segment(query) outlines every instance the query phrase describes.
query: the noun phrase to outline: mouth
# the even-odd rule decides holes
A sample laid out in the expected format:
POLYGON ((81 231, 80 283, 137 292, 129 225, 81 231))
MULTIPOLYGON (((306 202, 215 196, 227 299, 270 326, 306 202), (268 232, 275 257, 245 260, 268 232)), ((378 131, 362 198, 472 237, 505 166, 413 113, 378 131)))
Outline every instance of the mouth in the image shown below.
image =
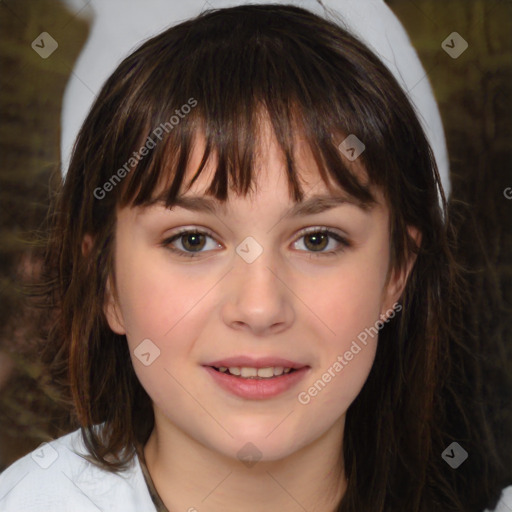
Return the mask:
POLYGON ((210 367, 220 373, 243 379, 266 380, 296 372, 298 369, 283 366, 257 368, 253 367, 232 367, 220 366, 218 367, 212 366, 210 367))
POLYGON ((246 399, 260 400, 277 397, 295 388, 309 375, 311 370, 310 366, 279 358, 269 358, 257 359, 245 357, 237 357, 214 362, 202 366, 212 378, 212 382, 228 393, 246 399))
POLYGON ((284 358, 271 356, 263 357, 241 356, 235 356, 210 362, 205 365, 220 373, 244 379, 270 379, 296 372, 301 369, 307 367, 307 365, 284 358))

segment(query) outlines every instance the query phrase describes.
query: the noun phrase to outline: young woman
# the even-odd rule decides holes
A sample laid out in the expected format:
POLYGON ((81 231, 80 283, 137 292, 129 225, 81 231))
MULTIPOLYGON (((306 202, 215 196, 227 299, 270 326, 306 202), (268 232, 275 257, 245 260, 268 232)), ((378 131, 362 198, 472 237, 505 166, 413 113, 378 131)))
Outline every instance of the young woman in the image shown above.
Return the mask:
POLYGON ((52 321, 41 356, 76 413, 81 429, 42 446, 0 475, 1 510, 74 510, 263 511, 478 511, 497 504, 496 477, 485 461, 485 440, 476 437, 459 398, 453 396, 456 362, 451 356, 454 346, 463 346, 459 326, 463 287, 450 247, 450 221, 433 155, 409 100, 388 70, 362 43, 340 27, 296 6, 248 5, 204 13, 147 41, 118 67, 102 89, 78 136, 70 167, 54 209, 45 268, 52 321), (486 481, 478 489, 465 469, 481 463, 486 481), (460 417, 455 430, 450 418, 460 417))

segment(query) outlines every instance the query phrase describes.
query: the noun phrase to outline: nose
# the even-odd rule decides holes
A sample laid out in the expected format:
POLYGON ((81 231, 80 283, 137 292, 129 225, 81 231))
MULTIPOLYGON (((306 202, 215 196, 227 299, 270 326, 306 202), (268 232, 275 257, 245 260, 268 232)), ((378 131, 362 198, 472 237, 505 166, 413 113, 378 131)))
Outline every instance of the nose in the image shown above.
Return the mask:
POLYGON ((283 266, 279 266, 279 258, 272 250, 265 250, 253 261, 238 255, 235 257, 233 270, 228 274, 227 279, 229 280, 222 308, 222 319, 230 328, 251 333, 257 336, 262 336, 279 333, 288 329, 293 323, 295 316, 293 301, 293 294, 290 287, 290 280, 283 266))

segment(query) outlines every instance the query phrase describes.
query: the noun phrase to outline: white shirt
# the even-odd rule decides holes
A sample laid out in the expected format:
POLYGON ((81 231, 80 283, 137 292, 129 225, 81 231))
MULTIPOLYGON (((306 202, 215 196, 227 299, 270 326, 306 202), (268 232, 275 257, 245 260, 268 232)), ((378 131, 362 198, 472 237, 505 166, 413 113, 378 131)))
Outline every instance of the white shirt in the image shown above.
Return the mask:
MULTIPOLYGON (((156 510, 149 493, 138 457, 134 457, 128 469, 120 474, 111 473, 101 469, 79 456, 87 452, 82 440, 80 429, 48 443, 45 443, 13 464, 0 474, 0 511, 8 512, 155 512, 156 510)), ((512 485, 503 491, 500 502, 494 512, 512 512, 512 485)))
POLYGON ((0 474, 0 512, 155 512, 155 508, 146 485, 138 457, 134 457, 129 468, 120 474, 111 473, 101 469, 75 453, 88 454, 79 429, 71 433, 43 445, 17 461, 0 474))

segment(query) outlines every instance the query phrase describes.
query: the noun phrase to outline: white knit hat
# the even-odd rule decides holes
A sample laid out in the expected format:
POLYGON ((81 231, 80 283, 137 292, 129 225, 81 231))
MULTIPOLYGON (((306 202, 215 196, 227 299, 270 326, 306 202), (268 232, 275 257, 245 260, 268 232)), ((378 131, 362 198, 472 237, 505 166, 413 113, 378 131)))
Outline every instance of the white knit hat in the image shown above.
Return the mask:
MULTIPOLYGON (((171 2, 167 0, 91 0, 93 23, 89 37, 75 65, 64 95, 62 115, 61 157, 63 174, 67 171, 73 145, 78 132, 102 85, 122 60, 144 40, 150 38, 168 27, 197 15, 204 9, 226 7, 248 3, 256 4, 269 3, 269 0, 254 0, 247 2, 236 0, 189 0, 185 2, 171 2)), ((424 128, 434 153, 446 195, 450 194, 449 166, 445 138, 440 115, 427 75, 403 27, 398 19, 382 0, 302 0, 288 1, 270 0, 274 3, 291 4, 305 8, 340 24, 367 44, 391 71, 408 95, 424 128)), ((69 5, 75 0, 67 0, 69 5)))

